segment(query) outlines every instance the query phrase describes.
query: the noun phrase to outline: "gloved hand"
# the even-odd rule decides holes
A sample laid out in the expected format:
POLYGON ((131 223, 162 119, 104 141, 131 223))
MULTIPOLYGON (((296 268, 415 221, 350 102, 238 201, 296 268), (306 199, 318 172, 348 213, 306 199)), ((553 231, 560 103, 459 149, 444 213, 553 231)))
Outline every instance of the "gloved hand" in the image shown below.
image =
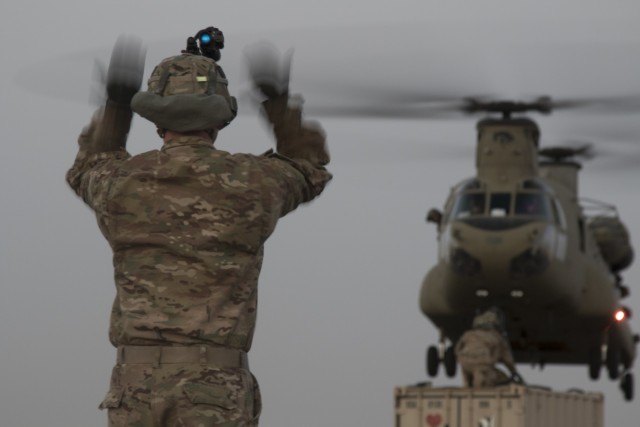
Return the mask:
POLYGON ((292 57, 292 50, 288 50, 282 57, 275 46, 267 42, 257 43, 245 48, 245 57, 248 69, 249 75, 255 87, 265 96, 269 99, 282 97, 287 98, 289 93, 289 88, 290 72, 292 57))
POLYGON ((107 96, 108 100, 120 106, 129 106, 132 98, 140 89, 144 71, 144 65, 146 52, 140 40, 134 37, 128 36, 120 36, 117 40, 114 46, 111 57, 105 83, 107 96))
POLYGON ((252 45, 245 49, 245 53, 249 74, 254 86, 266 99, 261 105, 266 118, 273 127, 278 153, 293 159, 301 159, 306 160, 317 166, 323 166, 329 163, 330 158, 326 146, 324 132, 318 123, 304 121, 302 117, 302 97, 289 97, 289 87, 292 53, 291 49, 281 56, 275 46, 267 42, 263 42, 252 45))

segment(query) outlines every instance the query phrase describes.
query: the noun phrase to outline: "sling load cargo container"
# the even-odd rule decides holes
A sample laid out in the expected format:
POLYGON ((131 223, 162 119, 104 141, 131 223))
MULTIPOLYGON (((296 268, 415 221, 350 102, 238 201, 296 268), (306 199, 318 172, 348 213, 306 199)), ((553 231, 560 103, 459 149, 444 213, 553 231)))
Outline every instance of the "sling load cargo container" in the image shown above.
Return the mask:
POLYGON ((553 391, 549 388, 516 384, 487 388, 433 387, 429 383, 395 388, 395 427, 604 427, 604 396, 600 393, 572 390, 565 392, 553 391))

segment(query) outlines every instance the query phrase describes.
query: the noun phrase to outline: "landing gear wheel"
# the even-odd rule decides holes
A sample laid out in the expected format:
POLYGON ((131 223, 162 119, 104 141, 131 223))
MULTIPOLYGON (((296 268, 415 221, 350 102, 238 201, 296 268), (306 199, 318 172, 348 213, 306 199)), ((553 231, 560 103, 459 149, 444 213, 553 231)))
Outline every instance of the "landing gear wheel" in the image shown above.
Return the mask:
POLYGON ((624 397, 626 401, 632 401, 634 394, 634 380, 633 376, 629 371, 622 376, 620 383, 620 387, 623 393, 624 397))
POLYGON ((430 377, 434 377, 437 376, 440 361, 437 347, 433 346, 429 346, 427 350, 427 361, 426 359, 427 372, 430 377))
POLYGON ((601 369, 602 363, 601 352, 599 348, 593 348, 589 353, 588 368, 589 366, 589 376, 591 380, 598 380, 600 376, 601 369))
POLYGON ((445 351, 444 356, 444 362, 445 372, 448 377, 454 377, 456 374, 457 363, 455 355, 453 346, 449 346, 445 351))
POLYGON ((615 347, 609 345, 607 351, 606 363, 608 374, 610 379, 613 380, 618 378, 620 374, 620 354, 615 347))

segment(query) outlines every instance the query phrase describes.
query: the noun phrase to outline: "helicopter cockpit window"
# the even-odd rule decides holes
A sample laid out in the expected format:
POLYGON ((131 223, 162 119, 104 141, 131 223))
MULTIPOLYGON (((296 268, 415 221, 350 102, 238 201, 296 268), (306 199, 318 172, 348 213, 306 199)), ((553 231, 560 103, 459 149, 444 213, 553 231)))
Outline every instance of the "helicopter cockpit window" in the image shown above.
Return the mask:
POLYGON ((552 196, 546 191, 533 191, 499 192, 489 193, 474 191, 459 192, 451 201, 452 208, 445 221, 454 220, 460 220, 471 226, 481 229, 492 230, 504 230, 518 227, 533 221, 543 221, 562 225, 564 221, 562 215, 558 210, 559 206, 554 206, 552 196))
POLYGON ((553 220, 553 213, 547 196, 542 193, 523 193, 525 192, 516 194, 515 207, 515 214, 518 215, 548 218, 549 220, 553 220))
POLYGON ((484 215, 485 199, 485 193, 462 193, 457 198, 453 207, 452 214, 452 218, 462 218, 472 216, 484 215))
POLYGON ((522 188, 526 190, 546 190, 547 186, 543 183, 539 181, 536 179, 527 179, 522 182, 522 188))
POLYGON ((461 185, 460 190, 465 191, 476 190, 480 190, 481 188, 481 184, 479 180, 475 179, 469 179, 461 185))
POLYGON ((503 217, 508 216, 510 212, 511 198, 511 193, 492 193, 490 199, 489 216, 494 217, 503 217))

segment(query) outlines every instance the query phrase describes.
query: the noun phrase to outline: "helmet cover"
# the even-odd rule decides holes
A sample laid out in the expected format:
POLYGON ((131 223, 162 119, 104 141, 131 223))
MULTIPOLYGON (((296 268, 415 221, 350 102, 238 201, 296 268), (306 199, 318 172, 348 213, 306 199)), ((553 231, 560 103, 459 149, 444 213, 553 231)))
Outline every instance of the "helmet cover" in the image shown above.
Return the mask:
POLYGON ((502 329, 503 323, 502 314, 498 308, 492 307, 484 312, 479 314, 474 317, 472 327, 475 329, 502 329))
POLYGON ((233 120, 237 113, 236 99, 228 94, 228 82, 221 68, 213 60, 203 56, 190 54, 183 54, 164 59, 154 69, 148 81, 148 89, 144 92, 138 92, 131 101, 131 107, 133 111, 154 123, 160 128, 181 132, 223 128, 233 120))

